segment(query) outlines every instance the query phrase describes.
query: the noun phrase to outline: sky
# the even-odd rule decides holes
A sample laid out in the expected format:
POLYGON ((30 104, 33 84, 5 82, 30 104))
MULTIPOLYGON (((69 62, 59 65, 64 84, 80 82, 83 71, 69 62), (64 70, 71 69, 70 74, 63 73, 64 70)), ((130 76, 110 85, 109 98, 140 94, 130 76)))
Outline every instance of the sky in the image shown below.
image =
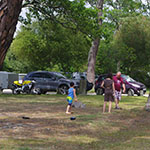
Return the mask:
MULTIPOLYGON (((27 9, 23 8, 20 15, 25 18, 26 14, 25 16, 26 11, 26 10, 27 9)), ((17 31, 18 31, 21 25, 20 21, 18 21, 17 26, 16 32, 17 31)), ((16 33, 15 32, 15 34, 16 34, 16 33)))
MULTIPOLYGON (((21 22, 19 20, 16 27, 16 30, 14 36, 14 38, 17 34, 17 30, 18 32, 21 26, 21 22)), ((23 8, 20 15, 21 16, 25 18, 26 16, 26 11, 28 11, 24 8, 23 8)))

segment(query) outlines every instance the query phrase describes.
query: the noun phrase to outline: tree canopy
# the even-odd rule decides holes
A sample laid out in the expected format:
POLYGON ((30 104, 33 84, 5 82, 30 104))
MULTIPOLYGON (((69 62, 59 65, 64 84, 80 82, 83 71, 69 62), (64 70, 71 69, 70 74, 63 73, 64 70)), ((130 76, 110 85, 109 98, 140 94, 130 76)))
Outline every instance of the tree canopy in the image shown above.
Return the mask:
POLYGON ((19 31, 10 49, 17 59, 28 64, 28 71, 39 70, 48 70, 52 69, 56 67, 59 68, 59 71, 67 72, 71 72, 80 70, 84 71, 84 65, 86 65, 87 56, 88 54, 89 48, 91 44, 90 39, 80 32, 74 32, 69 29, 67 29, 58 24, 55 24, 50 21, 42 21, 38 22, 35 22, 32 24, 22 28, 20 32, 19 31))
POLYGON ((31 66, 23 68, 27 71, 41 69, 52 70, 53 67, 61 71, 73 72, 74 71, 86 70, 88 54, 92 41, 96 38, 100 38, 101 41, 97 57, 96 68, 96 74, 105 73, 110 71, 115 72, 119 70, 127 74, 132 74, 136 70, 148 72, 149 70, 149 55, 148 51, 149 47, 149 18, 150 6, 148 1, 134 0, 105 0, 104 2, 102 14, 100 18, 98 18, 99 11, 97 7, 97 0, 65 0, 61 1, 57 0, 27 0, 23 2, 23 7, 27 7, 26 19, 20 18, 24 26, 15 39, 12 45, 11 49, 6 58, 5 67, 9 68, 8 58, 12 60, 15 59, 21 63, 21 61, 26 62, 23 66, 31 66), (98 23, 99 19, 104 20, 100 27, 98 23), (70 60, 73 56, 74 60, 70 60), (23 57, 22 54, 26 54, 23 57))

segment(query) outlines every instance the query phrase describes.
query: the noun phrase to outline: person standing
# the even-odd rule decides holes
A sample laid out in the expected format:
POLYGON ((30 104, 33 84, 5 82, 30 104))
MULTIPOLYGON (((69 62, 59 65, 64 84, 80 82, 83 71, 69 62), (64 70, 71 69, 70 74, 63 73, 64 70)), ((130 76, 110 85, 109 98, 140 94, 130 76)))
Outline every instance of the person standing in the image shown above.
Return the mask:
POLYGON ((112 75, 110 72, 107 76, 107 78, 102 82, 101 87, 105 89, 104 101, 103 110, 103 114, 105 111, 107 102, 109 102, 109 107, 108 111, 110 114, 111 111, 112 103, 114 100, 114 91, 115 93, 114 83, 112 79, 112 75))
POLYGON ((120 109, 119 104, 120 99, 121 101, 121 89, 123 86, 123 93, 125 93, 125 85, 121 76, 121 72, 117 72, 117 73, 113 78, 115 90, 115 109, 120 109))

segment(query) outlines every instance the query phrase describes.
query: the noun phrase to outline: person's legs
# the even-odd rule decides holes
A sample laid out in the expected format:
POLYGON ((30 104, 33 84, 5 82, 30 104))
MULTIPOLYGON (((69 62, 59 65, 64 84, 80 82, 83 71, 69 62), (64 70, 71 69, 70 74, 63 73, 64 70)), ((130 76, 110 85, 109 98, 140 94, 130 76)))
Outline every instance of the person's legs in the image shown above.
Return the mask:
POLYGON ((72 103, 72 99, 67 99, 68 103, 68 105, 66 111, 67 114, 71 114, 72 103))
POLYGON ((120 94, 120 92, 119 91, 115 91, 115 109, 118 109, 119 107, 120 94))
POLYGON ((116 109, 118 105, 117 98, 117 93, 116 89, 114 94, 115 102, 115 107, 116 109))
POLYGON ((70 105, 69 111, 71 114, 72 105, 70 105))
POLYGON ((121 92, 118 92, 117 105, 117 109, 122 109, 119 107, 119 103, 121 99, 121 92))
POLYGON ((118 101, 115 97, 115 108, 119 107, 118 106, 118 101))
POLYGON ((103 114, 105 112, 107 101, 104 101, 103 110, 103 114))
POLYGON ((70 114, 70 111, 71 105, 68 104, 66 111, 66 114, 70 114))
POLYGON ((111 111, 112 103, 113 102, 109 101, 109 108, 108 112, 110 113, 111 111))

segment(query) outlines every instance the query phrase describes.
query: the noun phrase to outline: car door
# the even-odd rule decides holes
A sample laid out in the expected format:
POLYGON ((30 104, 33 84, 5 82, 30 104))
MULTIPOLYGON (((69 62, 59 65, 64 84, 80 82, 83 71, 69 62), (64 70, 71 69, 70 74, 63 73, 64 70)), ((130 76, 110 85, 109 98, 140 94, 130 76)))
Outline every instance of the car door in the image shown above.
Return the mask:
POLYGON ((35 83, 36 87, 37 87, 41 89, 46 89, 46 82, 44 78, 44 74, 39 72, 37 73, 35 73, 29 76, 30 81, 31 80, 35 80, 36 81, 36 85, 35 83))
POLYGON ((47 85, 49 88, 49 90, 54 91, 56 91, 58 87, 59 83, 55 75, 54 75, 50 73, 45 73, 45 77, 46 79, 47 85))

